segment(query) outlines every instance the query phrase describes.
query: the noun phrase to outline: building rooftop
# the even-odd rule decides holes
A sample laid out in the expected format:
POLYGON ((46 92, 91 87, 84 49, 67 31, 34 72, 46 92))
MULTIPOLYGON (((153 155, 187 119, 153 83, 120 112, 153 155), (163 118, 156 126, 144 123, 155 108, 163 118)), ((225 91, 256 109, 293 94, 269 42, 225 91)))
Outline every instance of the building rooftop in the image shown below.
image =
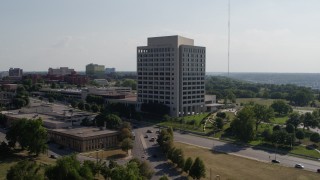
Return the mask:
POLYGON ((118 132, 113 130, 109 130, 105 129, 106 130, 101 130, 100 128, 92 127, 76 127, 78 128, 74 128, 68 129, 70 128, 64 129, 54 129, 49 131, 64 133, 65 134, 71 135, 73 136, 82 138, 95 136, 109 134, 118 133, 118 132))

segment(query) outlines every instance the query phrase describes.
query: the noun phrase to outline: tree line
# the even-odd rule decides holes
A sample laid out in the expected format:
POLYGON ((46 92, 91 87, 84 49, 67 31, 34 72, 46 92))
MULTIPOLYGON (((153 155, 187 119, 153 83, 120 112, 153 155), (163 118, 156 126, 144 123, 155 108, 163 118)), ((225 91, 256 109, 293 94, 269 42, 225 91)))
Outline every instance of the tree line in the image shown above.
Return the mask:
POLYGON ((304 106, 308 105, 317 99, 320 100, 320 95, 318 90, 313 90, 307 87, 301 87, 296 85, 288 84, 283 85, 267 84, 251 83, 243 81, 232 79, 227 77, 215 76, 210 76, 206 78, 205 86, 207 94, 213 94, 217 95, 217 99, 227 99, 233 102, 237 98, 262 98, 281 99, 288 100, 292 105, 299 106, 304 106))
POLYGON ((165 154, 168 159, 179 168, 185 172, 190 176, 195 179, 205 178, 206 174, 205 173, 205 166, 202 160, 198 157, 193 161, 191 157, 188 157, 185 161, 185 157, 183 152, 182 149, 174 147, 173 140, 173 132, 172 128, 166 128, 168 129, 163 129, 161 130, 159 135, 157 141, 162 150, 165 154))
MULTIPOLYGON (((230 129, 233 135, 238 139, 244 142, 248 142, 253 140, 258 137, 258 128, 261 123, 269 123, 272 118, 276 116, 289 114, 289 117, 286 122, 286 126, 282 127, 279 125, 274 125, 271 132, 271 129, 266 129, 261 133, 261 137, 266 141, 272 142, 273 144, 290 145, 294 143, 296 138, 300 140, 305 139, 305 129, 320 127, 320 110, 318 109, 313 111, 312 113, 308 112, 304 114, 300 114, 297 112, 292 112, 292 109, 288 108, 284 102, 279 101, 275 101, 270 107, 264 105, 254 104, 250 104, 246 105, 243 109, 238 112, 234 120, 231 122, 230 129), (298 129, 298 127, 301 123, 303 125, 303 129, 298 129)), ((316 143, 320 141, 319 134, 315 132, 310 137, 310 141, 314 142, 316 143)))
POLYGON ((111 160, 108 164, 102 160, 95 162, 86 160, 82 163, 77 159, 75 154, 71 155, 65 156, 58 159, 54 165, 50 165, 46 167, 39 166, 35 161, 29 160, 24 160, 19 162, 8 170, 6 177, 9 180, 18 180, 22 179, 31 180, 42 180, 46 179, 51 180, 63 180, 67 179, 80 180, 91 180, 96 179, 97 176, 103 176, 104 179, 109 180, 109 179, 116 180, 132 179, 137 180, 151 179, 151 178, 154 173, 149 164, 145 161, 141 161, 135 158, 131 160, 125 165, 120 165, 115 162, 111 160))

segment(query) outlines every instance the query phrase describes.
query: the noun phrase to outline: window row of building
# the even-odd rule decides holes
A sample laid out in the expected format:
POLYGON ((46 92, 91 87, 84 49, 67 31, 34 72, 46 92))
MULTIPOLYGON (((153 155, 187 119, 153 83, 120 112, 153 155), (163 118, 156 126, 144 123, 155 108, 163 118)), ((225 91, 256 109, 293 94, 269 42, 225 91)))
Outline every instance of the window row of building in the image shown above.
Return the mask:
POLYGON ((147 48, 145 49, 139 49, 138 48, 137 53, 141 54, 139 53, 146 53, 161 52, 170 52, 174 51, 174 48, 147 48))

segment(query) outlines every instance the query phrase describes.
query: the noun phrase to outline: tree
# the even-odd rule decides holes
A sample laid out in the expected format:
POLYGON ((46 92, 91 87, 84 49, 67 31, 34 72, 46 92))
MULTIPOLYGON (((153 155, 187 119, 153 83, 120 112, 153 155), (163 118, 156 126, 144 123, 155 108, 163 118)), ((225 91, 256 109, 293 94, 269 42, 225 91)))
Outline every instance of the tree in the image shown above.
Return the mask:
POLYGON ((40 171, 40 167, 33 161, 24 160, 17 163, 17 164, 13 166, 7 171, 7 175, 6 176, 7 180, 42 180, 45 178, 41 175, 40 171))
POLYGON ((260 122, 269 122, 270 119, 274 117, 274 113, 273 109, 264 105, 256 104, 255 104, 253 108, 254 113, 255 117, 256 131, 258 130, 258 126, 262 123, 260 122))
POLYGON ((218 117, 214 120, 216 121, 215 124, 216 122, 216 126, 218 129, 222 129, 224 125, 223 119, 219 117, 218 117))
POLYGON ((295 129, 295 127, 291 124, 287 124, 286 127, 286 131, 289 133, 294 133, 295 129))
POLYGON ((83 180, 91 180, 93 179, 93 175, 90 169, 90 165, 85 164, 81 166, 80 162, 77 160, 75 154, 68 156, 62 156, 64 157, 58 159, 55 165, 47 167, 45 170, 45 176, 50 180, 60 180, 64 179, 83 180))
POLYGON ((147 179, 151 179, 154 173, 154 172, 150 165, 147 161, 143 161, 138 164, 140 174, 147 179))
POLYGON ((121 126, 122 122, 121 118, 118 116, 114 114, 110 114, 106 116, 106 124, 107 128, 112 129, 117 129, 121 126))
POLYGON ((281 144, 285 144, 287 143, 287 139, 288 133, 286 131, 280 130, 278 131, 274 131, 271 137, 272 144, 273 143, 278 145, 281 144))
POLYGON ((84 101, 83 103, 82 101, 78 103, 78 107, 80 110, 84 110, 85 106, 84 101))
POLYGON ((126 128, 131 131, 132 129, 132 127, 130 123, 128 122, 123 122, 121 126, 121 130, 122 129, 126 128))
POLYGON ((277 101, 273 101, 272 105, 271 103, 271 108, 273 108, 273 110, 281 116, 287 115, 287 114, 292 112, 293 111, 290 105, 288 105, 285 101, 281 100, 275 100, 277 101))
POLYGON ((281 126, 280 125, 276 125, 273 127, 273 131, 280 131, 281 130, 281 126))
POLYGON ((291 102, 298 106, 305 106, 309 104, 309 102, 313 100, 314 98, 313 92, 311 90, 307 89, 300 89, 302 90, 298 90, 293 93, 290 98, 291 102))
POLYGON ((303 124, 303 129, 307 128, 308 130, 309 128, 310 127, 314 128, 317 127, 319 124, 318 119, 314 118, 314 116, 309 112, 308 112, 303 115, 305 116, 301 116, 301 120, 303 124))
POLYGON ((126 139, 122 140, 121 145, 121 149, 126 152, 128 153, 128 150, 133 148, 133 146, 132 139, 128 138, 124 138, 126 139))
POLYGON ((218 117, 224 119, 226 118, 226 113, 224 112, 219 112, 215 115, 218 117))
POLYGON ((14 98, 12 102, 15 107, 19 109, 20 108, 26 105, 27 105, 27 103, 25 99, 21 98, 14 98))
POLYGON ((133 89, 131 90, 136 90, 137 84, 136 80, 130 79, 126 79, 122 82, 121 86, 125 87, 129 87, 133 89))
POLYGON ((34 153, 38 156, 41 153, 45 153, 48 148, 46 143, 47 141, 47 131, 42 125, 42 121, 39 117, 39 119, 23 119, 15 121, 12 123, 10 128, 7 132, 6 134, 6 138, 9 142, 10 147, 15 147, 16 142, 18 142, 22 148, 27 148, 30 154, 34 153))
POLYGON ((86 103, 84 104, 84 108, 86 111, 90 111, 91 109, 91 108, 90 104, 86 103))
POLYGON ((7 124, 7 117, 4 115, 0 113, 0 126, 1 126, 5 127, 7 124))
POLYGON ((99 111, 99 106, 97 104, 93 104, 91 107, 92 111, 96 113, 97 112, 99 111))
POLYGON ((130 130, 127 128, 122 128, 119 137, 120 135, 120 139, 119 140, 121 141, 127 138, 131 138, 130 139, 132 138, 132 134, 130 130))
POLYGON ((300 140, 304 139, 305 135, 305 133, 303 131, 299 130, 296 132, 296 138, 299 139, 299 143, 300 141, 300 140))
POLYGON ((189 174, 192 178, 196 179, 205 178, 206 174, 205 173, 205 166, 202 160, 198 157, 197 157, 194 162, 189 172, 189 174))
POLYGON ((320 137, 319 133, 315 133, 317 132, 313 133, 312 133, 310 137, 310 141, 315 142, 313 143, 317 143, 320 142, 320 137))
POLYGON ((136 162, 130 162, 124 166, 117 166, 111 169, 111 174, 110 176, 112 180, 116 180, 133 179, 131 180, 139 179, 143 179, 140 173, 138 165, 136 162))
POLYGON ((286 122, 287 126, 288 124, 292 124, 295 128, 295 131, 300 123, 301 123, 300 116, 298 112, 294 112, 290 114, 289 117, 289 118, 286 122))
POLYGON ((119 116, 118 116, 114 114, 111 114, 101 113, 95 117, 95 119, 97 126, 101 127, 102 125, 103 127, 106 122, 106 127, 110 129, 117 129, 121 126, 122 122, 122 121, 119 116))
POLYGON ((193 163, 193 161, 191 157, 188 157, 185 163, 183 170, 184 170, 187 174, 191 168, 191 167, 193 163))
POLYGON ((249 107, 245 107, 240 111, 239 111, 236 117, 232 122, 231 124, 231 128, 238 139, 239 139, 245 142, 251 141, 254 137, 255 135, 253 126, 254 122, 254 114, 253 110, 249 107))

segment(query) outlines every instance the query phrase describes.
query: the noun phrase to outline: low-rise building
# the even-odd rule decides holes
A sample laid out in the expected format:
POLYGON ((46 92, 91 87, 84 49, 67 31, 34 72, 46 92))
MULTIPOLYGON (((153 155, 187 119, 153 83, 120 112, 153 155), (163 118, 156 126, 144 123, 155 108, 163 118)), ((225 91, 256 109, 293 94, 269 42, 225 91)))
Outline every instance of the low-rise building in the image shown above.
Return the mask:
POLYGON ((48 71, 48 75, 53 76, 62 76, 74 74, 76 73, 74 69, 70 69, 67 67, 59 67, 61 68, 52 69, 54 68, 49 68, 48 71))
POLYGON ((56 129, 52 129, 48 130, 48 133, 49 139, 56 143, 75 150, 81 152, 90 151, 100 149, 105 149, 115 147, 118 145, 118 138, 119 132, 117 131, 103 129, 92 127, 80 127, 78 128, 56 129))

